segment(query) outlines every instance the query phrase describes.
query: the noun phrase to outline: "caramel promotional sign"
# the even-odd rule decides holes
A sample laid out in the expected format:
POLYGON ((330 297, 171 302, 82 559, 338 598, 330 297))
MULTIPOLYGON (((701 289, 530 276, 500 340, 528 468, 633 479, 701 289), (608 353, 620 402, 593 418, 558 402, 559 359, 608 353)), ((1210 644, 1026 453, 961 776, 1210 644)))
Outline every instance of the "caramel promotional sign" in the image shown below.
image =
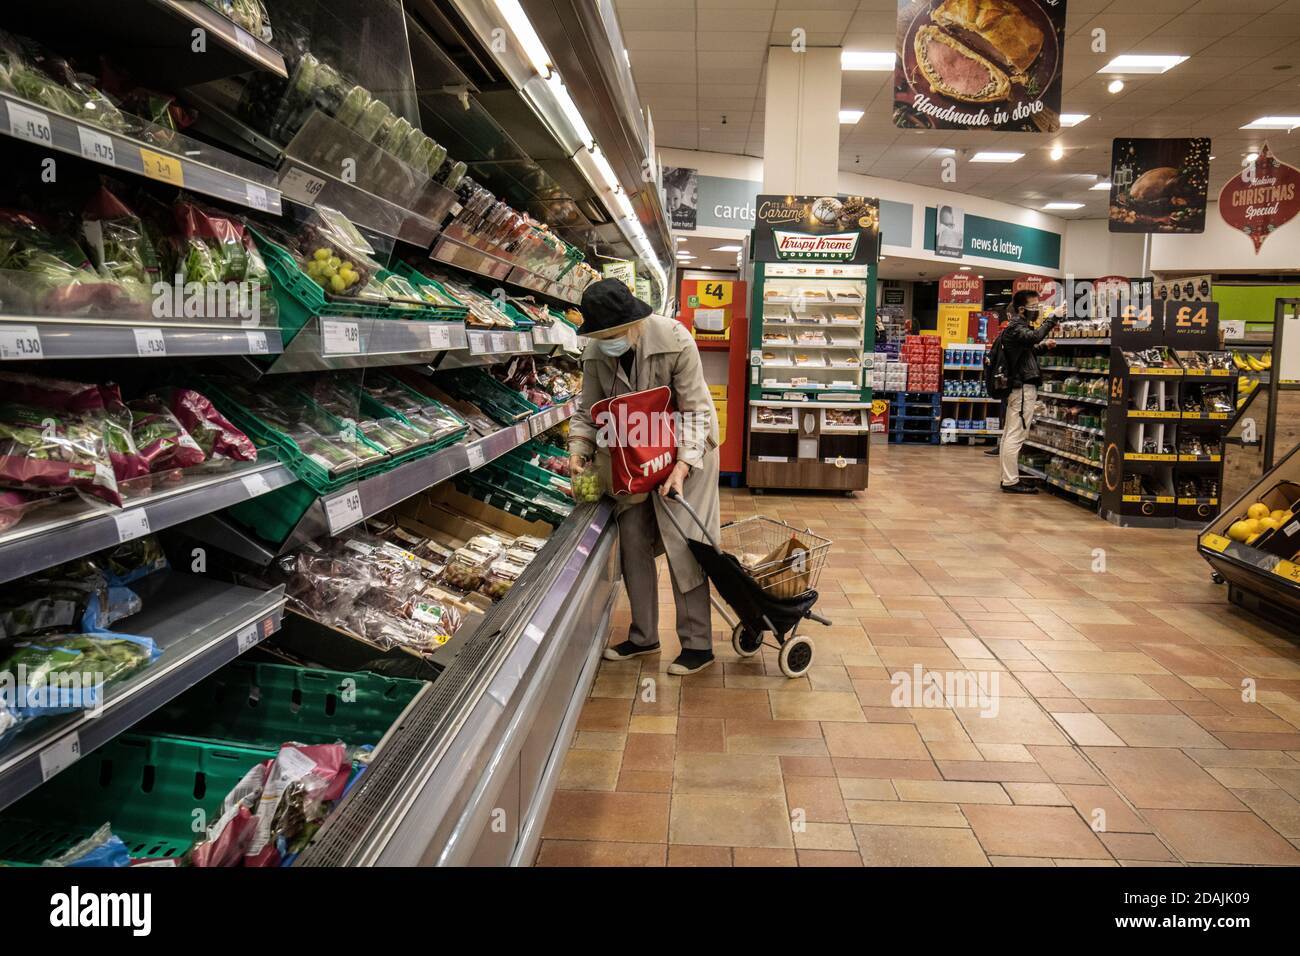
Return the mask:
POLYGON ((1246 234, 1252 240, 1257 256, 1265 239, 1300 213, 1300 171, 1278 159, 1265 143, 1253 165, 1245 167, 1239 174, 1224 185, 1218 199, 1219 214, 1229 226, 1246 234))
POLYGON ((838 262, 857 264, 874 263, 877 258, 879 231, 879 200, 859 197, 759 195, 756 202, 755 256, 759 261, 776 262, 783 261, 838 262))
POLYGON ((994 130, 1050 133, 1059 130, 1066 10, 1066 0, 899 0, 894 88, 894 121, 901 128, 994 130))

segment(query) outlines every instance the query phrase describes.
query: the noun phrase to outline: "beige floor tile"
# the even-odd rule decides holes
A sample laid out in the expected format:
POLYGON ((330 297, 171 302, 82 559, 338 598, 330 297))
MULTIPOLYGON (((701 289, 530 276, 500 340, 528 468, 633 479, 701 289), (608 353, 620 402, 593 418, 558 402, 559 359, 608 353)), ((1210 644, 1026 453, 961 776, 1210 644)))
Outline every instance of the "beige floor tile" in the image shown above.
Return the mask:
POLYGON ((1120 792, 1141 810, 1156 809, 1236 810, 1244 809, 1243 805, 1225 788, 1179 750, 1146 748, 1085 748, 1085 752, 1120 792))
POLYGON ((757 797, 677 792, 672 797, 668 842, 675 844, 746 847, 794 848, 793 836, 784 798, 757 797))
POLYGON ((730 847, 669 845, 667 856, 667 867, 728 867, 732 865, 732 851, 730 847))
POLYGON ((949 827, 964 828, 970 827, 957 804, 880 800, 846 800, 849 820, 855 824, 871 824, 893 826, 949 827))
POLYGON ((857 847, 852 828, 848 823, 819 823, 809 822, 800 827, 797 823, 794 829, 794 839, 796 848, 800 850, 821 850, 856 851, 857 847))
POLYGON ((1117 699, 1142 700, 1159 700, 1163 697, 1149 685, 1134 675, 1111 673, 1060 673, 1055 676, 1075 697, 1104 700, 1117 699))
POLYGON ((1250 768, 1226 768, 1206 767, 1208 773, 1224 786, 1232 790, 1245 789, 1279 789, 1278 784, 1259 770, 1250 768))
POLYGON ((1017 762, 1034 763, 1035 759, 1024 744, 980 744, 978 749, 983 759, 991 761, 1006 762, 1017 762))
POLYGON ((1006 782, 1002 785, 1014 804, 1021 805, 1063 806, 1069 806, 1070 802, 1058 785, 1049 783, 1032 783, 1006 782))
POLYGON ((666 865, 666 845, 661 843, 649 844, 597 842, 546 839, 542 841, 535 865, 541 867, 660 867, 666 865))
POLYGON ((1300 839, 1300 802, 1284 791, 1251 789, 1238 791, 1237 795, 1252 811, 1285 837, 1293 840, 1300 839))
POLYGON ((997 867, 1056 867, 1052 860, 1027 857, 990 856, 989 860, 992 866, 997 867))
POLYGON ((1054 673, 1089 674, 1121 674, 1125 675, 1148 674, 1167 674, 1167 670, 1145 654, 1134 652, 1068 651, 1043 649, 1035 651, 1037 657, 1054 673))
POLYGON ((859 724, 828 722, 823 726, 827 747, 832 757, 902 760, 929 760, 929 753, 915 728, 907 724, 859 724))
POLYGON ((620 751, 592 750, 583 750, 571 749, 566 756, 557 785, 560 790, 615 790, 623 755, 620 751))
POLYGON ((837 779, 843 800, 866 800, 877 801, 898 800, 892 781, 885 779, 850 778, 842 777, 837 779))
POLYGON ((905 780, 894 780, 895 788, 901 801, 956 803, 969 803, 1010 804, 1010 798, 1000 784, 980 782, 905 780))
POLYGON ((1111 859, 1105 847, 1073 809, 1048 806, 1001 806, 962 804, 962 809, 985 852, 991 855, 1086 859, 1111 859))
POLYGON ((1200 810, 1171 810, 1147 810, 1145 814, 1155 828, 1171 845, 1179 857, 1189 862, 1204 863, 1261 865, 1300 865, 1300 851, 1252 813, 1200 810))
POLYGON ((1054 713, 1053 717, 1064 729, 1074 743, 1083 746, 1124 746, 1126 742, 1114 732, 1094 714, 1072 713, 1054 713))
POLYGON ((1099 837, 1108 850, 1117 860, 1126 861, 1171 862, 1175 861, 1174 856, 1159 838, 1150 834, 1120 833, 1099 833, 1099 837))
POLYGON ((767 754, 779 756, 795 756, 812 757, 827 756, 828 752, 824 741, 798 738, 783 738, 768 736, 734 736, 727 738, 727 752, 742 754, 767 754))
MULTIPOLYGON (((1218 742, 1214 737, 1202 729, 1188 716, 1133 715, 1104 714, 1100 719, 1130 747, 1158 747, 1212 749, 1218 742)), ((1085 745, 1108 745, 1100 741, 1079 742, 1085 745)))
POLYGON ((601 842, 666 843, 668 831, 668 795, 656 794, 556 790, 543 832, 543 839, 578 840, 601 842))
POLYGON ((578 731, 575 735, 572 749, 623 751, 626 740, 626 734, 594 731, 578 731))
POLYGON ((839 783, 835 777, 800 777, 786 776, 784 780, 788 807, 792 814, 802 811, 807 821, 824 823, 849 823, 839 783))
POLYGON ((632 734, 627 737, 626 745, 623 753, 622 770, 672 772, 676 738, 670 735, 658 734, 632 734))
POLYGON ((674 793, 679 794, 703 793, 757 797, 782 797, 784 790, 779 762, 776 756, 740 754, 681 753, 676 756, 675 766, 674 793))
POLYGON ((985 759, 981 749, 968 741, 932 741, 925 744, 932 758, 937 761, 962 761, 973 762, 985 759))
POLYGON ((855 850, 833 850, 799 849, 797 852, 798 866, 803 867, 863 867, 861 855, 855 850))
POLYGON ((861 722, 865 720, 856 695, 848 692, 824 691, 792 692, 774 691, 770 694, 772 717, 778 720, 805 720, 847 722, 861 722))
POLYGON ((978 745, 982 743, 1050 745, 1066 745, 1069 741, 1037 704, 1027 699, 1001 699, 996 715, 972 708, 960 708, 956 711, 972 741, 978 745))
POLYGON ((798 865, 797 858, 793 849, 777 849, 739 846, 732 848, 733 865, 737 867, 794 867, 798 865))
POLYGON ((953 828, 906 826, 887 826, 865 824, 853 826, 864 864, 868 866, 989 866, 988 861, 981 847, 969 830, 953 828))
POLYGON ((631 715, 629 729, 630 734, 662 734, 675 735, 677 728, 677 716, 631 715))
POLYGON ((1118 792, 1108 785, 1081 785, 1061 784, 1061 790, 1087 824, 1097 832, 1125 832, 1148 833, 1151 829, 1139 813, 1127 804, 1118 792))

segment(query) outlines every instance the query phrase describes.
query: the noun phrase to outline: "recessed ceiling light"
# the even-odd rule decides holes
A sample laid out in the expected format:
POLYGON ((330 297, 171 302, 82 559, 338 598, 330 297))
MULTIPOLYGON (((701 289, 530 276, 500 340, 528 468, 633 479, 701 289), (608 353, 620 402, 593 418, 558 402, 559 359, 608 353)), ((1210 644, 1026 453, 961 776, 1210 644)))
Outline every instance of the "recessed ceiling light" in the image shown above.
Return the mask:
POLYGON ((844 50, 841 54, 841 69, 847 71, 893 71, 895 62, 895 53, 891 51, 854 51, 844 50))
POLYGON ((1050 158, 1055 161, 1062 159, 1064 154, 1064 147, 1058 143, 1053 145, 1050 151, 1050 158))
POLYGON ((839 110, 839 120, 840 124, 855 124, 864 116, 864 111, 860 110, 848 110, 839 110))
POLYGON ((1291 131, 1300 126, 1300 116, 1262 116, 1239 129, 1275 129, 1291 131))
POLYGON ((986 278, 985 277, 983 274, 979 274, 978 276, 977 274, 977 278, 982 279, 986 278))
POLYGON ((1100 191, 1102 190, 1109 191, 1112 186, 1111 182, 1106 180, 1102 180, 1090 187, 1090 191, 1100 191))
POLYGON ((738 252, 742 250, 741 245, 723 245, 718 247, 714 247, 711 251, 718 252, 738 252))
POLYGON ((1097 72, 1101 73, 1164 74, 1189 58, 1185 55, 1133 54, 1122 54, 1114 58, 1097 72))
POLYGON ((971 267, 969 266, 961 266, 958 271, 971 271, 971 267))
POLYGON ((1118 94, 1124 89, 1125 85, 1122 79, 1115 79, 1108 84, 1107 89, 1111 94, 1118 94))
POLYGON ((935 151, 936 155, 943 156, 953 156, 956 154, 956 150, 952 148, 937 148, 935 151))
POLYGON ((1014 163, 1025 155, 1020 152, 1011 152, 981 151, 976 153, 971 157, 970 162, 983 163, 1014 163))
POLYGON ((676 236, 678 237, 675 237, 675 241, 679 243, 687 241, 685 237, 680 236, 676 236))
POLYGON ((1085 203, 1073 202, 1054 201, 1046 204, 1042 207, 1045 210, 1076 210, 1084 207, 1085 203))
POLYGON ((1089 118, 1091 114, 1083 114, 1063 113, 1059 115, 1060 126, 1068 128, 1076 126, 1089 118))

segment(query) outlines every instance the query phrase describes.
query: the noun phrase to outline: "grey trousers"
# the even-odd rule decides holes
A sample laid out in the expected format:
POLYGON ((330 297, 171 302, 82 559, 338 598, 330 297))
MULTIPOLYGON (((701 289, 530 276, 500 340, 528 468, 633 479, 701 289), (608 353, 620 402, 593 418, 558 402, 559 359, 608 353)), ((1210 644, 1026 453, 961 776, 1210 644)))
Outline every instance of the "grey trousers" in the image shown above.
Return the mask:
MULTIPOLYGON (((659 533, 653 501, 648 499, 621 512, 618 517, 621 568, 629 600, 632 620, 629 637, 634 645, 651 646, 659 643, 659 612, 656 553, 659 548, 659 533)), ((680 592, 674 580, 672 584, 676 611, 676 623, 679 640, 684 650, 712 650, 710 587, 707 582, 688 592, 680 592)))

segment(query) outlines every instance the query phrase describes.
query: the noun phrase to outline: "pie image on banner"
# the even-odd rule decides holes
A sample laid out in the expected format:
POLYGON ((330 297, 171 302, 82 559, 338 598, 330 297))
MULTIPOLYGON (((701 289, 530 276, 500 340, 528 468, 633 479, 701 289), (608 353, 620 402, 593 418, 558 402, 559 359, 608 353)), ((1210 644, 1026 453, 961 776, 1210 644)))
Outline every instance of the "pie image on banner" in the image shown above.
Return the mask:
POLYGON ((1178 139, 1117 139, 1113 140, 1109 216, 1109 231, 1124 233, 1204 233, 1211 143, 1210 138, 1178 139))
POLYGON ((894 91, 894 120, 898 127, 928 129, 978 129, 1051 133, 1059 130, 1066 0, 899 0, 894 91))

